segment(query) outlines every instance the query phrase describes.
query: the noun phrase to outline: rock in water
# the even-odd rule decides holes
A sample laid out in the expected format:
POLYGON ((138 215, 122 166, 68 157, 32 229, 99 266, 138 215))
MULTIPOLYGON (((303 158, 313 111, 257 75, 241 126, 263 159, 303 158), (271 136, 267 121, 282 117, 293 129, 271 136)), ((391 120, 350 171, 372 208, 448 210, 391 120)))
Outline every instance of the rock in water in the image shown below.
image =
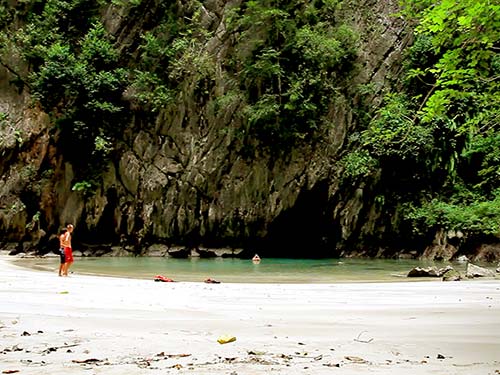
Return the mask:
POLYGON ((425 267, 427 268, 416 267, 409 271, 407 277, 441 277, 447 272, 454 269, 450 266, 446 266, 448 267, 438 269, 435 267, 425 267))
POLYGON ((458 281, 462 279, 462 278, 461 274, 457 271, 453 269, 450 270, 444 273, 442 280, 445 281, 458 281))
POLYGON ((409 271, 407 277, 437 277, 437 268, 435 267, 428 267, 424 268, 418 267, 416 267, 409 271))
POLYGON ((475 265, 469 262, 467 266, 466 277, 470 278, 481 277, 494 277, 495 273, 491 270, 481 267, 475 265))

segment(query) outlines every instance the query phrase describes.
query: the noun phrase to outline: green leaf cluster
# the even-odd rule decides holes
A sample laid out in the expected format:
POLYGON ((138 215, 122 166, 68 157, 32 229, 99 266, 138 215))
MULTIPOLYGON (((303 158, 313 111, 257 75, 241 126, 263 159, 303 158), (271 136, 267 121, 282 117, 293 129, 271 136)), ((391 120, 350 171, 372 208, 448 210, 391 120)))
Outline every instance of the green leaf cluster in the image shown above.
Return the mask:
POLYGON ((433 148, 434 142, 432 128, 415 122, 413 118, 412 107, 406 96, 399 94, 390 94, 385 97, 385 103, 376 113, 376 115, 369 125, 368 129, 362 133, 362 143, 365 148, 369 150, 372 155, 380 159, 393 159, 404 160, 409 159, 417 161, 421 161, 427 157, 429 152, 433 148))
POLYGON ((499 236, 500 142, 500 72, 499 68, 500 4, 486 0, 443 1, 419 0, 401 0, 402 15, 414 28, 414 43, 407 51, 405 63, 405 76, 401 92, 388 94, 384 103, 360 138, 359 146, 379 161, 384 185, 392 187, 391 195, 408 202, 403 214, 418 233, 425 234, 440 229, 461 230, 475 236, 499 236))
POLYGON ((292 144, 296 141, 311 136, 321 128, 331 102, 341 89, 342 84, 349 76, 353 68, 353 62, 357 55, 358 36, 349 25, 336 22, 334 15, 337 8, 341 2, 332 1, 290 2, 266 0, 268 1, 247 1, 240 7, 233 9, 233 14, 228 23, 228 27, 238 38, 232 65, 245 97, 247 107, 244 113, 244 120, 248 125, 249 132, 262 141, 275 145, 280 144, 292 144))
POLYGON ((413 229, 419 233, 425 233, 430 228, 445 228, 448 230, 459 230, 467 233, 473 236, 483 236, 488 235, 500 237, 500 191, 497 191, 492 200, 485 200, 479 197, 469 202, 460 201, 455 199, 450 202, 435 198, 418 206, 414 206, 409 209, 406 214, 407 219, 413 220, 413 229))
POLYGON ((167 2, 159 4, 158 21, 156 25, 142 34, 138 52, 138 62, 130 74, 131 90, 131 97, 146 109, 155 112, 167 107, 174 102, 179 91, 179 87, 186 81, 191 81, 194 87, 203 88, 205 82, 213 80, 215 74, 213 57, 206 50, 206 44, 212 33, 203 27, 202 17, 205 9, 197 0, 188 0, 181 5, 167 2), (178 12, 184 12, 182 17, 178 17, 178 12))
POLYGON ((100 21, 100 12, 103 2, 87 0, 49 0, 42 2, 32 0, 22 2, 15 7, 9 7, 10 13, 15 21, 5 27, 0 33, 0 39, 3 43, 0 49, 0 61, 23 80, 24 86, 30 90, 33 98, 47 112, 51 114, 54 121, 60 128, 62 148, 68 159, 73 162, 77 174, 86 175, 99 172, 110 152, 109 147, 103 148, 97 147, 99 137, 113 139, 121 130, 116 126, 126 119, 125 104, 122 97, 127 84, 128 73, 126 68, 120 66, 120 57, 113 40, 100 21), (30 68, 28 73, 19 67, 24 65, 30 68))
POLYGON ((343 177, 346 179, 355 179, 361 177, 367 177, 374 173, 374 172, 378 166, 378 162, 377 159, 373 158, 368 151, 364 149, 360 149, 349 153, 344 156, 341 161, 343 168, 343 177))

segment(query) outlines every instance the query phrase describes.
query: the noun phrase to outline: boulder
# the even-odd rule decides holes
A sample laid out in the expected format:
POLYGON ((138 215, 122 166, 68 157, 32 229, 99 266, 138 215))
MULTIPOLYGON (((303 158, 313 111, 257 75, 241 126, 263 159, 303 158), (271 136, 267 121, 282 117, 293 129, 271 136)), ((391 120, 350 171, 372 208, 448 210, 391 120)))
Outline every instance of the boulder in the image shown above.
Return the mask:
POLYGON ((500 262, 497 266, 496 271, 498 273, 500 273, 500 262))
POLYGON ((80 250, 82 256, 89 256, 94 257, 107 256, 111 251, 111 246, 105 245, 100 245, 88 244, 82 243, 81 245, 80 243, 79 252, 80 250))
POLYGON ((93 256, 99 257, 104 256, 109 256, 110 252, 111 252, 111 248, 109 247, 104 247, 96 249, 95 250, 93 256))
POLYGON ((243 251, 242 249, 222 248, 198 248, 196 250, 200 257, 206 258, 219 257, 224 257, 222 258, 231 257, 236 257, 243 251))
POLYGON ((434 260, 441 261, 447 261, 453 258, 458 251, 457 247, 449 243, 448 233, 443 230, 436 231, 435 237, 432 244, 425 249, 422 255, 422 259, 434 260))
POLYGON ((468 263, 466 273, 466 277, 470 278, 481 277, 494 277, 495 273, 491 270, 481 267, 478 266, 471 263, 468 263))
MULTIPOLYGON (((229 252, 223 252, 220 256, 224 258, 225 257, 242 257, 244 253, 244 249, 240 248, 233 248, 235 249, 230 249, 230 254, 229 252)), ((222 249, 217 249, 220 250, 224 250, 222 249)), ((229 250, 229 249, 225 249, 228 250, 229 250)))
POLYGON ((469 261, 468 257, 464 255, 462 255, 458 257, 457 260, 458 262, 463 263, 467 263, 465 262, 469 261))
POLYGON ((433 266, 431 267, 422 268, 420 267, 416 267, 409 271, 407 277, 441 277, 447 272, 454 269, 450 266, 447 266, 444 268, 437 269, 439 268, 433 266))
POLYGON ((111 248, 111 252, 107 255, 114 257, 120 257, 129 256, 132 254, 124 248, 120 246, 112 246, 111 248))
POLYGON ((453 269, 451 269, 449 270, 443 274, 442 280, 445 281, 460 281, 462 278, 461 274, 457 271, 453 269))
POLYGON ((152 244, 152 245, 148 247, 143 255, 145 256, 156 257, 163 257, 168 256, 168 252, 169 250, 167 245, 163 244, 152 244))
POLYGON ((217 253, 216 253, 215 249, 202 248, 198 248, 197 251, 199 257, 205 258, 209 258, 218 257, 217 253))
POLYGON ((171 247, 168 251, 168 255, 174 258, 188 258, 191 254, 191 250, 184 247, 171 247))

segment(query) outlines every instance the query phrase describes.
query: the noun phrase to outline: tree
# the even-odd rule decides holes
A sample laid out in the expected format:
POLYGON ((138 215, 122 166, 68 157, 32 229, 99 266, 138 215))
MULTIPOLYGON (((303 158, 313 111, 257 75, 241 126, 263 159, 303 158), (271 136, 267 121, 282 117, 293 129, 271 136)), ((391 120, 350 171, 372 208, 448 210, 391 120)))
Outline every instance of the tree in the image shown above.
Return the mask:
POLYGON ((444 0, 437 2, 427 0, 417 1, 403 0, 403 14, 415 27, 416 41, 410 51, 407 79, 407 90, 415 104, 412 122, 432 131, 436 151, 428 153, 428 159, 433 160, 430 166, 436 179, 443 176, 444 183, 439 187, 421 195, 420 204, 407 216, 411 219, 427 215, 426 225, 431 228, 436 226, 473 231, 477 234, 500 235, 498 224, 500 217, 498 202, 500 191, 500 46, 500 3, 486 0, 468 0, 460 1, 444 0), (441 175, 434 173, 439 170, 445 172, 441 175))

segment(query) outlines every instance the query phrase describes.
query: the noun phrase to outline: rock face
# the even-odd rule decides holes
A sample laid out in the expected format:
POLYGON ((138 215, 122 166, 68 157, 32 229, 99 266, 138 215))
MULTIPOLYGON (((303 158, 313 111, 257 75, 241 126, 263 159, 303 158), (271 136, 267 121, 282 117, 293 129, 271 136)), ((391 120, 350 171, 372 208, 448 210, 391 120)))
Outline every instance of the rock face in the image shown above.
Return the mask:
MULTIPOLYGON (((239 1, 202 1, 208 38, 204 47, 211 57, 216 73, 207 92, 201 92, 194 77, 185 76, 182 91, 173 105, 152 116, 131 109, 131 122, 123 125, 123 139, 116 146, 114 157, 102 171, 100 185, 90 196, 71 189, 75 182, 74 168, 57 147, 58 134, 46 113, 30 105, 31 98, 27 89, 20 92, 8 83, 15 77, 0 65, 0 112, 8 114, 9 126, 0 127, 0 154, 0 241, 21 244, 24 249, 48 247, 48 237, 69 221, 76 224, 75 241, 130 246, 137 254, 146 252, 160 256, 193 256, 191 249, 200 249, 196 255, 208 257, 208 252, 238 255, 242 249, 265 249, 278 255, 301 255, 306 247, 309 256, 335 256, 343 252, 369 248, 375 240, 397 230, 397 224, 376 200, 377 179, 352 186, 343 186, 341 156, 345 154, 349 137, 360 127, 359 110, 364 107, 370 117, 380 104, 383 92, 392 85, 400 71, 402 52, 410 39, 400 18, 392 16, 397 12, 397 1, 352 0, 340 16, 359 32, 358 56, 354 73, 331 101, 327 121, 330 126, 314 142, 304 143, 279 156, 258 148, 242 154, 241 134, 243 130, 237 116, 243 109, 238 97, 226 103, 222 111, 214 112, 217 100, 232 85, 223 74, 232 52, 234 37, 224 28, 230 9, 239 1), (370 92, 361 94, 356 87, 371 87, 370 92)), ((104 23, 124 50, 135 44, 154 10, 145 15, 115 14, 110 7, 104 14, 104 23)))
POLYGON ((472 259, 475 262, 495 262, 500 260, 500 244, 483 244, 478 247, 472 259))
POLYGON ((442 261, 447 261, 453 258, 457 251, 457 247, 450 243, 448 241, 456 236, 447 232, 443 230, 439 230, 436 234, 434 239, 431 245, 427 247, 422 255, 422 258, 426 259, 442 261))

